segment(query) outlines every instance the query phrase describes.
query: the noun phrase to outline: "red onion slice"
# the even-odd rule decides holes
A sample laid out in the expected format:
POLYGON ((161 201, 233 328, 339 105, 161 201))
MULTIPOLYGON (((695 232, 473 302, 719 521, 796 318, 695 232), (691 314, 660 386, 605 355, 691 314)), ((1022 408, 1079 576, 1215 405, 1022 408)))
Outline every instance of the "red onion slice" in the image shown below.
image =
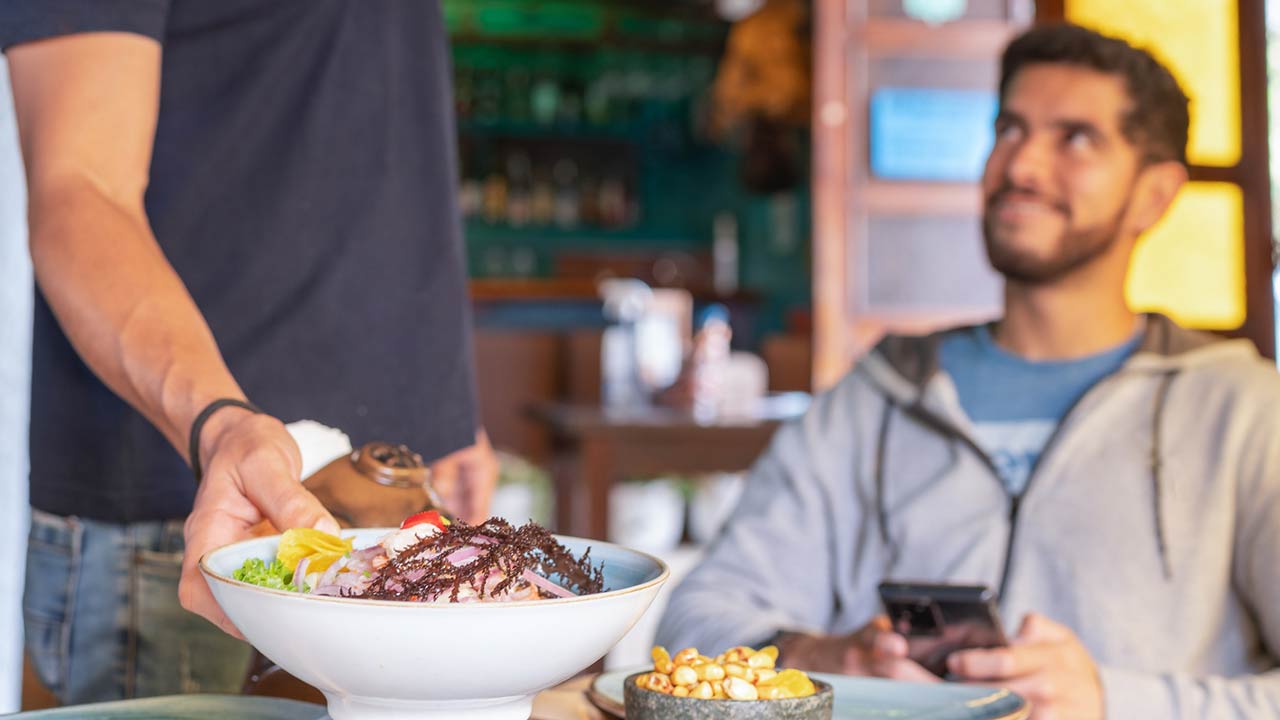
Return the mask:
POLYGON ((560 598, 578 597, 577 595, 568 589, 564 588, 534 572, 526 569, 521 575, 522 578, 532 583, 538 587, 560 598))
POLYGON ((467 546, 456 551, 448 556, 447 560, 454 566, 460 566, 472 560, 480 554, 485 551, 480 548, 473 546, 467 546))
POLYGON ((299 561, 294 571, 293 578, 293 583, 297 592, 303 592, 305 585, 304 578, 305 580, 306 569, 309 564, 309 556, 303 556, 299 561))

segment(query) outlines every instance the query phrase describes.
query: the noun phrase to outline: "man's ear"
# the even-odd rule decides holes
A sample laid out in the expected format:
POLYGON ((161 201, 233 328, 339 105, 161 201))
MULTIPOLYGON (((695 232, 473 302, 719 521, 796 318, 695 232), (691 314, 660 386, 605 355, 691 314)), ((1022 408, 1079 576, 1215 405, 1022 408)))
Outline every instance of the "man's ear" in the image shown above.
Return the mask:
POLYGON ((1145 232, 1158 222, 1164 215, 1182 187, 1188 180, 1187 168, 1182 163, 1173 161, 1148 164, 1140 171, 1130 210, 1130 219, 1135 235, 1139 235, 1145 232))

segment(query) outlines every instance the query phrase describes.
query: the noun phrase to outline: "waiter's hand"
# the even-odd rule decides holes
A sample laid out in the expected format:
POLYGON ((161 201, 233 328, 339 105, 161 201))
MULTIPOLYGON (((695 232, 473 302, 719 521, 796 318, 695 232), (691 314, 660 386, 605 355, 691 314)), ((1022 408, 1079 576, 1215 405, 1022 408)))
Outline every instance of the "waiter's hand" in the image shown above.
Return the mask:
POLYGON ((475 444, 457 451, 439 460, 431 466, 431 484, 440 495, 447 511, 456 517, 470 524, 479 524, 488 518, 489 507, 499 474, 499 463, 485 431, 482 427, 477 431, 475 444))
POLYGON ((1031 720, 1102 720, 1104 713, 1103 693, 1096 666, 1086 649, 1070 629, 1039 614, 1031 613, 1026 616, 1016 637, 1007 648, 956 651, 948 659, 948 670, 963 680, 1007 688, 1023 696, 1032 704, 1031 720))
POLYGON ((225 408, 212 415, 202 430, 200 456, 204 470, 204 478, 197 492, 193 509, 185 524, 186 546, 178 596, 183 607, 208 619, 232 636, 243 637, 216 603, 198 567, 199 560, 208 551, 251 536, 250 528, 266 519, 278 528, 314 528, 337 534, 340 527, 313 495, 300 484, 301 456, 297 445, 282 423, 273 417, 237 408, 225 408))
POLYGON ((888 616, 879 615, 854 633, 838 636, 784 635, 778 643, 782 656, 782 661, 786 666, 809 671, 880 677, 915 682, 939 682, 939 678, 908 657, 908 645, 905 637, 893 631, 888 616))

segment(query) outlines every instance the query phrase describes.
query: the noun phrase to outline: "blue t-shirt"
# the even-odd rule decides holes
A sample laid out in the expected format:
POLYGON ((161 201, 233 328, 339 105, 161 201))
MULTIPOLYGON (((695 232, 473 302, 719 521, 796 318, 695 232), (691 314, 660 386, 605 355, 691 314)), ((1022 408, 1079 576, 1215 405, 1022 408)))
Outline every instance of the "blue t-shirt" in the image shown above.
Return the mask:
POLYGON ((941 366, 954 381, 962 408, 972 421, 976 443, 993 459, 1001 479, 1009 493, 1016 496, 1024 491, 1031 471, 1058 423, 1077 400, 1097 382, 1116 371, 1135 350, 1141 339, 1141 332, 1112 349, 1078 359, 1059 361, 1030 361, 1000 348, 994 341, 986 325, 955 330, 943 338, 940 350, 941 366))

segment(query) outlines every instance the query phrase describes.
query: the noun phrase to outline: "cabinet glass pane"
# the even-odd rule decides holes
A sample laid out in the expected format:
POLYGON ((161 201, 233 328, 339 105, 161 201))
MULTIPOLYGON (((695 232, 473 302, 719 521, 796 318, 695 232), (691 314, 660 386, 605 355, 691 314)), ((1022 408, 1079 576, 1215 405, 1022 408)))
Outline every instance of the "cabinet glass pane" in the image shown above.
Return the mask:
POLYGON ((1243 244, 1243 201, 1240 187, 1230 183, 1198 183, 1186 185, 1163 220, 1141 239, 1135 253, 1126 289, 1130 306, 1136 310, 1164 312, 1186 326, 1209 329, 1234 329, 1242 324, 1246 314, 1243 244))
POLYGON ((1002 300, 1002 281, 989 266, 983 246, 980 219, 976 216, 881 216, 870 218, 866 246, 851 257, 861 293, 855 312, 881 318, 900 316, 932 316, 939 318, 964 315, 998 315, 1002 300))
POLYGON ((1188 158, 1193 165, 1232 166, 1239 161, 1241 149, 1240 128, 1240 95, 1237 0, 1066 0, 1066 19, 1111 35, 1123 37, 1138 46, 1147 48, 1169 65, 1191 99, 1191 132, 1188 158))

